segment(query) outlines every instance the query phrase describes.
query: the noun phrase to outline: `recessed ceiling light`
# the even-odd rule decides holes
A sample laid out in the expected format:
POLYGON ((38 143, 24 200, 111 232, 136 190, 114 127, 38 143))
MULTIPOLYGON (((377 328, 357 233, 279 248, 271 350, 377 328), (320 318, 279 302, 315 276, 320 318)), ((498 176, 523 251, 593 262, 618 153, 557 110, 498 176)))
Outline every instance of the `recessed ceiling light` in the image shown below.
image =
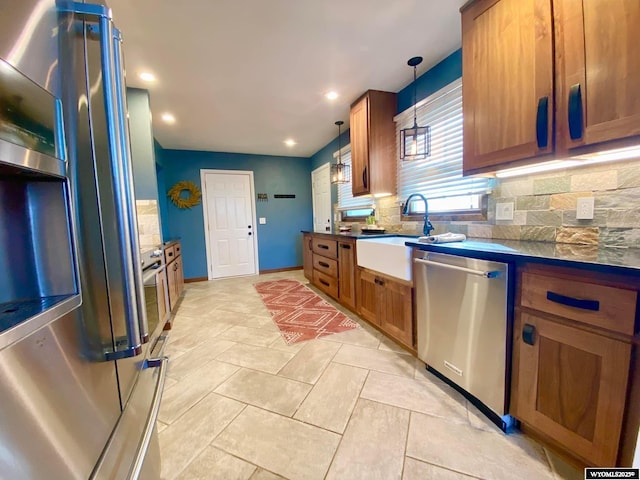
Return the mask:
POLYGON ((326 93, 325 97, 330 100, 335 100, 337 97, 338 99, 338 93, 334 91, 329 91, 331 92, 326 93))
POLYGON ((170 113, 166 112, 161 115, 161 119, 166 123, 171 124, 175 123, 176 120, 174 116, 170 113))
POLYGON ((284 142, 287 146, 292 147, 298 143, 294 141, 296 140, 290 139, 286 139, 284 142))
POLYGON ((139 74, 139 78, 144 81, 149 83, 157 81, 156 80, 156 76, 149 72, 142 72, 139 74))

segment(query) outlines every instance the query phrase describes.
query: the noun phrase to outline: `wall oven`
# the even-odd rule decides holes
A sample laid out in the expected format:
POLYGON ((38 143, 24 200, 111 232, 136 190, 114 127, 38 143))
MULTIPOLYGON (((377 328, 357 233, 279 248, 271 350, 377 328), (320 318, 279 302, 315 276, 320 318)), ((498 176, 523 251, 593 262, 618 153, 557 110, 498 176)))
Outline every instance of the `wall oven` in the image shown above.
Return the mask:
POLYGON ((150 250, 141 253, 145 302, 145 308, 147 317, 149 341, 153 352, 156 348, 156 344, 169 315, 167 281, 166 266, 164 262, 164 256, 161 250, 150 250))

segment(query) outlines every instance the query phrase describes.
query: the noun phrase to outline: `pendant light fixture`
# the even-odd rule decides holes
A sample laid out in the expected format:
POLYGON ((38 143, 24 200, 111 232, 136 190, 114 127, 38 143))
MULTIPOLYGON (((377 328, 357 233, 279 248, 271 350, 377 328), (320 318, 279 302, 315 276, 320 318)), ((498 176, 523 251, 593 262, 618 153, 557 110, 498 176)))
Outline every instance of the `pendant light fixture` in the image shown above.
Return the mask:
POLYGON ((338 152, 337 163, 331 165, 331 170, 330 174, 331 178, 331 184, 344 184, 349 183, 351 178, 350 173, 350 165, 342 163, 341 156, 341 126, 345 123, 342 121, 336 121, 334 124, 338 126, 338 152))
POLYGON ((416 68, 422 61, 423 57, 413 57, 406 63, 413 68, 414 72, 413 88, 414 90, 414 120, 413 127, 402 129, 400 133, 401 150, 400 157, 403 161, 426 159, 430 154, 430 126, 419 127, 417 124, 416 87, 416 68))

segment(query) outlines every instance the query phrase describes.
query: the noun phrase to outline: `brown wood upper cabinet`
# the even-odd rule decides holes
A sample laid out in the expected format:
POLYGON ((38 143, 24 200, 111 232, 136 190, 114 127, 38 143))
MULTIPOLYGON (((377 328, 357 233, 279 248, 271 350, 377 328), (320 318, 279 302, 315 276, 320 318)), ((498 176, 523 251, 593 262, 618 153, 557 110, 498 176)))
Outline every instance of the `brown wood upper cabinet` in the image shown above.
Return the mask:
MULTIPOLYGON (((637 89, 640 84, 640 58, 637 48, 640 43, 640 2, 636 0, 553 0, 556 40, 556 56, 558 96, 558 147, 573 154, 575 148, 628 138, 640 135, 640 96, 637 89)), ((620 145, 612 144, 603 148, 613 148, 620 145)), ((632 143, 640 143, 639 138, 632 143)))
POLYGON ((384 193, 396 194, 396 144, 395 125, 393 120, 397 107, 397 97, 396 93, 369 90, 351 105, 350 118, 350 134, 352 170, 352 191, 354 196, 369 194, 384 193))
POLYGON ((633 92, 640 83, 640 58, 635 51, 635 45, 640 44, 640 31, 635 27, 640 21, 640 1, 631 0, 476 0, 462 8, 464 149, 463 169, 465 174, 488 173, 505 167, 526 164, 625 145, 630 137, 640 135, 640 97, 633 92))
POLYGON ((462 11, 464 148, 463 169, 465 174, 493 171, 497 166, 525 158, 534 158, 552 153, 553 77, 553 52, 551 0, 481 0, 469 5, 462 11))

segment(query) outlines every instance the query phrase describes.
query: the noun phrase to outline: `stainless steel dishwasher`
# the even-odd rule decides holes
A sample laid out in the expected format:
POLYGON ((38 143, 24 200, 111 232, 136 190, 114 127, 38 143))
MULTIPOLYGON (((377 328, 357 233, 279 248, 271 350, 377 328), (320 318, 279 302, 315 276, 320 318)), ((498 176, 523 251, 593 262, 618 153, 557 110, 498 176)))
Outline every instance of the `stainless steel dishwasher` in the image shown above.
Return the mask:
POLYGON ((513 418, 507 415, 508 402, 507 361, 509 339, 508 322, 509 265, 504 263, 430 252, 420 252, 414 259, 414 263, 418 357, 426 363, 429 370, 446 379, 460 390, 464 391, 474 404, 505 432, 513 425, 513 418))

